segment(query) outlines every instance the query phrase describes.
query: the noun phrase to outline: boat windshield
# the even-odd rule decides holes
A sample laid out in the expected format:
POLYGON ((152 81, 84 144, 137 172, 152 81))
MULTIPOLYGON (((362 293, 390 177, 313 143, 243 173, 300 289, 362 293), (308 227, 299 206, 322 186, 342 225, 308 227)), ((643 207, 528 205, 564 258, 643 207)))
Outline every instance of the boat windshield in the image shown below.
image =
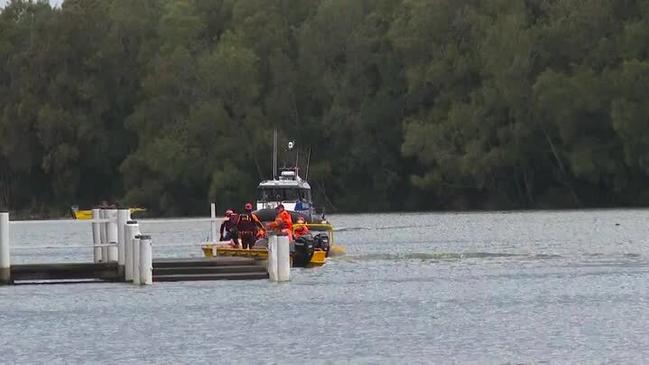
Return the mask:
POLYGON ((301 201, 311 202, 311 193, 310 189, 294 188, 262 187, 263 188, 258 188, 257 195, 257 200, 261 202, 278 201, 292 201, 303 200, 301 201))

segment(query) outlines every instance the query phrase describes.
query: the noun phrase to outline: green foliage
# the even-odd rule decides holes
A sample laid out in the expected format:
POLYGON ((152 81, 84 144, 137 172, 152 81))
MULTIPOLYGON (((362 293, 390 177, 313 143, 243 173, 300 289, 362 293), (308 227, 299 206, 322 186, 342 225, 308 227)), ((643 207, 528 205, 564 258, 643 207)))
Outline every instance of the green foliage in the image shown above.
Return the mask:
MULTIPOLYGON (((38 210, 47 206, 62 210, 70 204, 92 205, 103 199, 141 205, 163 214, 200 214, 211 199, 223 207, 236 207, 253 199, 258 181, 270 177, 272 130, 278 128, 281 140, 297 140, 303 175, 307 150, 311 151, 309 177, 318 204, 339 211, 371 211, 401 209, 530 208, 629 205, 649 205, 649 17, 649 4, 643 0, 563 0, 533 1, 495 0, 328 0, 306 1, 272 0, 65 0, 61 8, 52 8, 44 1, 12 0, 0 13, 0 206, 38 210)), ((280 153, 282 160, 297 157, 280 153)))

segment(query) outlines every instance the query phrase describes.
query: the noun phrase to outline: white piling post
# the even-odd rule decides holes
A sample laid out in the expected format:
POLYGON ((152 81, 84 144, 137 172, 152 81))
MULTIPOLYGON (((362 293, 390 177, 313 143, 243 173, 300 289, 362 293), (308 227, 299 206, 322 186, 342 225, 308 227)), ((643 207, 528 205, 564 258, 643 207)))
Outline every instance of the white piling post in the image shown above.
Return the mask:
POLYGON ((93 250, 94 263, 98 263, 103 262, 102 259, 102 247, 100 246, 95 246, 94 245, 93 250))
POLYGON ((290 280, 290 249, 289 240, 288 236, 277 236, 277 279, 281 282, 290 280))
POLYGON ((10 256, 9 226, 9 215, 8 211, 0 211, 0 285, 5 284, 11 284, 10 256))
POLYGON ((92 219, 93 219, 92 223, 93 245, 93 252, 94 262, 97 263, 102 260, 101 253, 101 247, 99 246, 101 243, 101 230, 100 223, 95 221, 101 218, 100 209, 96 209, 92 209, 92 219))
POLYGON ((118 243, 116 242, 110 242, 107 247, 107 258, 106 262, 118 262, 118 243))
POLYGON ((270 234, 268 238, 268 248, 267 269, 269 276, 269 280, 274 282, 278 282, 278 263, 277 258, 278 258, 277 254, 278 248, 278 237, 274 234, 270 234))
POLYGON ((125 269, 125 250, 126 224, 129 219, 129 209, 119 209, 117 217, 118 239, 118 270, 120 276, 124 275, 125 269))
POLYGON ((106 236, 107 244, 105 248, 106 255, 104 257, 104 262, 118 262, 118 238, 119 234, 118 225, 117 219, 118 211, 117 209, 105 209, 105 219, 110 220, 105 223, 106 227, 106 236))
MULTIPOLYGON (((100 262, 107 262, 108 256, 108 245, 107 247, 108 241, 108 222, 101 222, 100 225, 100 234, 102 247, 101 245, 101 258, 100 262)), ((100 211, 100 219, 104 220, 108 218, 107 210, 102 208, 100 211)))
POLYGON ((107 222, 107 243, 118 243, 119 238, 118 219, 118 209, 106 209, 106 218, 111 221, 107 222))
MULTIPOLYGON (((107 243, 107 225, 105 222, 101 222, 100 225, 100 239, 102 244, 107 243)), ((104 219, 106 218, 106 210, 104 209, 99 209, 99 218, 103 220, 104 219)))
POLYGON ((141 245, 140 241, 142 236, 138 233, 133 240, 133 267, 132 280, 133 284, 139 285, 141 280, 140 267, 140 251, 141 245))
POLYGON ((217 242, 217 232, 216 211, 216 205, 215 203, 211 203, 211 223, 210 221, 211 229, 211 235, 210 240, 213 244, 217 242))
POLYGON ((153 270, 152 263, 152 243, 150 235, 140 235, 140 259, 139 263, 140 277, 140 285, 152 285, 152 274, 153 270))
POLYGON ((138 234, 138 225, 137 221, 128 220, 125 226, 125 281, 133 281, 133 243, 135 235, 138 234))

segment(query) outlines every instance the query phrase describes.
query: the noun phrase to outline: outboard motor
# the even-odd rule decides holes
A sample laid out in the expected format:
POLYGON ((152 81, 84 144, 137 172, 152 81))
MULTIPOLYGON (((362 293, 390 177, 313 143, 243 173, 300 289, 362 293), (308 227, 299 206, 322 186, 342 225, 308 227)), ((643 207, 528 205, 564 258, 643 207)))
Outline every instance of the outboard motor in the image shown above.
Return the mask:
POLYGON ((329 236, 325 233, 319 233, 313 237, 314 243, 314 247, 322 250, 325 251, 327 257, 328 257, 330 248, 329 236))
POLYGON ((299 237, 294 241, 293 260, 293 266, 298 267, 306 267, 310 262, 314 252, 314 241, 313 237, 309 234, 299 237))

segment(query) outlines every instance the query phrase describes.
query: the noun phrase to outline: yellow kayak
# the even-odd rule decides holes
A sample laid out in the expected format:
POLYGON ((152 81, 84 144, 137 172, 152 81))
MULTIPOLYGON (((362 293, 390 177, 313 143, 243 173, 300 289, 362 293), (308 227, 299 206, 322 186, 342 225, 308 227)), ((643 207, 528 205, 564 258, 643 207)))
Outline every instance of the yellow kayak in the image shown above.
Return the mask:
MULTIPOLYGON (((87 209, 81 210, 75 207, 72 207, 71 210, 72 215, 74 219, 81 220, 91 220, 92 218, 92 211, 91 209, 87 209)), ((129 208, 129 211, 131 214, 140 212, 144 212, 147 210, 144 208, 129 208)))

